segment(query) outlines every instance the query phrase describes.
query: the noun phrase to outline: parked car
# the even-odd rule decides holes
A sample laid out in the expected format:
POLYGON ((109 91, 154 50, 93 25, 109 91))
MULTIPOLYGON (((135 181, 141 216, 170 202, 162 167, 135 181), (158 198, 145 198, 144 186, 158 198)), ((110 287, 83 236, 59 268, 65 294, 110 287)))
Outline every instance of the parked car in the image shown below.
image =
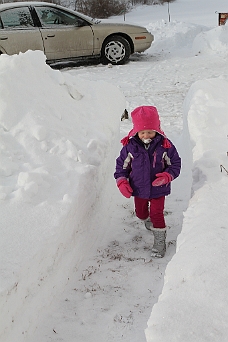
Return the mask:
POLYGON ((124 64, 133 52, 142 52, 149 48, 154 38, 152 34, 147 31, 146 28, 135 25, 111 23, 107 23, 90 18, 82 14, 58 5, 44 2, 16 2, 14 3, 7 3, 0 5, 0 54, 15 54, 29 50, 39 50, 43 51, 47 59, 47 63, 51 63, 59 61, 72 60, 91 57, 96 58, 100 58, 103 63, 120 64, 124 64))

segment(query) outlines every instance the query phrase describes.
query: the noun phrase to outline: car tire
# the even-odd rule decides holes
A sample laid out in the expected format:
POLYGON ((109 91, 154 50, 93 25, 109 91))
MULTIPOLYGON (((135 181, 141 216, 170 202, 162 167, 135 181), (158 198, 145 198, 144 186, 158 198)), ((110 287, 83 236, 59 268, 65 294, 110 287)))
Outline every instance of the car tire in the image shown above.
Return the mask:
POLYGON ((128 60, 131 53, 131 50, 129 42, 124 38, 120 36, 116 35, 106 39, 103 44, 101 52, 101 59, 103 64, 108 64, 110 63, 114 65, 119 65, 123 64, 128 60))

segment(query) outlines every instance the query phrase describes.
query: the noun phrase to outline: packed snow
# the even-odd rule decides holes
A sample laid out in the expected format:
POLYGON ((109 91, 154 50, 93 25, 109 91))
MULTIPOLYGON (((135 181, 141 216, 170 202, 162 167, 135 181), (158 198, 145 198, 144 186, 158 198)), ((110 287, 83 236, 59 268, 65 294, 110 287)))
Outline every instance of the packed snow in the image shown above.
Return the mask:
MULTIPOLYGON (((146 26, 155 36, 155 41, 145 53, 133 55, 127 65, 111 67, 98 64, 55 70, 46 65, 44 55, 38 51, 11 56, 0 55, 0 203, 0 255, 1 261, 0 342, 94 341, 94 335, 99 342, 116 341, 134 342, 227 341, 228 325, 226 286, 228 274, 227 240, 228 126, 227 114, 228 102, 228 26, 217 26, 218 12, 226 12, 227 0, 200 0, 179 0, 170 4, 171 22, 168 21, 167 6, 141 6, 126 14, 126 21, 146 26), (132 127, 131 119, 119 120, 125 108, 130 112, 139 105, 156 105, 160 114, 163 130, 176 146, 182 158, 182 171, 180 177, 173 182, 171 195, 167 197, 165 215, 168 231, 166 256, 159 260, 150 258, 153 237, 135 216, 132 199, 123 199, 116 186, 113 176, 116 158, 121 147, 120 140, 132 127)), ((109 20, 124 20, 120 17, 109 20)))

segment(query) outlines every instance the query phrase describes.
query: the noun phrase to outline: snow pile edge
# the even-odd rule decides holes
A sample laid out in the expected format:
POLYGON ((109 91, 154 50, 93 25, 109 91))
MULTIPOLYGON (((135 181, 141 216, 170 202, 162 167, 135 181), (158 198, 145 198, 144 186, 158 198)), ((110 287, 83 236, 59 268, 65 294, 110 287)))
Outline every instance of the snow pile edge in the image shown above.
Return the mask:
POLYGON ((120 142, 116 134, 119 129, 120 117, 125 107, 125 99, 117 88, 103 81, 92 82, 62 74, 46 65, 42 52, 29 52, 13 56, 1 56, 0 63, 0 111, 2 148, 1 153, 4 162, 1 166, 1 219, 4 224, 1 227, 1 258, 5 267, 1 270, 2 281, 0 303, 1 307, 0 334, 2 340, 12 342, 16 335, 17 342, 25 340, 27 335, 32 333, 42 312, 67 283, 70 268, 77 267, 79 246, 84 242, 84 254, 92 246, 95 232, 90 233, 90 222, 102 191, 102 186, 106 180, 106 170, 109 163, 113 163, 115 156, 113 146, 120 142), (17 82, 12 81, 20 78, 20 89, 17 82), (34 241, 34 237, 40 236, 40 240, 34 241), (34 227, 31 222, 38 222, 34 227))
POLYGON ((157 341, 156 342, 168 341, 172 342, 181 341, 189 342, 193 340, 202 341, 225 341, 227 334, 227 321, 228 317, 227 310, 228 300, 223 290, 226 286, 226 280, 228 276, 228 268, 224 269, 220 273, 221 265, 228 264, 227 248, 228 230, 227 223, 223 220, 227 212, 227 185, 228 181, 227 174, 220 171, 220 165, 227 165, 227 141, 228 123, 226 117, 228 102, 228 82, 225 76, 215 79, 210 79, 194 83, 187 94, 184 105, 184 113, 185 125, 183 139, 189 139, 189 149, 185 154, 185 160, 192 159, 192 196, 187 210, 184 214, 183 228, 177 242, 177 251, 166 270, 164 287, 157 304, 154 305, 146 331, 147 342, 157 341))

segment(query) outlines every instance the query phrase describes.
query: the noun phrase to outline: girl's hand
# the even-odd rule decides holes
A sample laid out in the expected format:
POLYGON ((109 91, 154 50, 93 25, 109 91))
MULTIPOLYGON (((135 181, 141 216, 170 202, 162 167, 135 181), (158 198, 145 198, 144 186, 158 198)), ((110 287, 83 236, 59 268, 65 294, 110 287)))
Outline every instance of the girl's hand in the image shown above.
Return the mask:
POLYGON ((167 172, 164 172, 156 174, 156 178, 157 177, 152 183, 153 186, 159 186, 170 183, 173 179, 173 176, 167 172))
POLYGON ((125 198, 130 198, 132 194, 133 190, 130 185, 127 179, 123 177, 117 179, 117 185, 119 189, 123 196, 127 197, 125 198))

